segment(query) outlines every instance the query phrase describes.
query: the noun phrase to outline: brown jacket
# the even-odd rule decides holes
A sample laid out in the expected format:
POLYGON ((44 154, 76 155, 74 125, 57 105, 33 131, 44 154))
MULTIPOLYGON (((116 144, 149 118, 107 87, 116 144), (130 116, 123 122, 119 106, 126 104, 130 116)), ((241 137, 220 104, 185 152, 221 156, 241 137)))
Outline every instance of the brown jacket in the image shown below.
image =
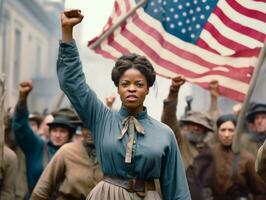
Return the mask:
POLYGON ((262 181, 255 171, 254 163, 255 161, 253 156, 248 152, 244 150, 240 151, 239 159, 237 163, 236 172, 236 176, 233 180, 232 176, 234 155, 231 148, 225 148, 220 144, 216 144, 218 145, 213 146, 213 150, 215 157, 215 161, 213 175, 213 191, 215 200, 225 200, 233 198, 232 191, 232 186, 237 186, 239 190, 242 195, 247 197, 249 193, 252 194, 256 200, 261 199, 266 199, 266 185, 262 181))
POLYGON ((264 143, 260 148, 258 151, 256 162, 256 170, 257 172, 264 181, 266 182, 266 139, 264 143))
POLYGON ((179 147, 182 157, 185 169, 186 170, 193 163, 194 159, 198 154, 199 153, 195 145, 191 144, 184 135, 181 135, 181 134, 178 122, 176 115, 177 100, 175 99, 165 99, 164 102, 163 111, 161 119, 161 121, 169 126, 173 131, 176 137, 179 147))
MULTIPOLYGON (((210 183, 211 174, 213 157, 211 150, 208 145, 204 144, 201 146, 196 146, 188 141, 187 137, 181 134, 178 123, 176 115, 177 99, 173 98, 169 99, 169 98, 164 100, 164 104, 162 116, 162 122, 168 125, 172 129, 175 134, 179 147, 183 161, 186 172, 189 187, 192 199, 200 200, 205 198, 202 196, 209 196, 209 194, 205 194, 206 189, 209 187, 210 183)), ((208 190, 207 193, 211 193, 208 190)))
POLYGON ((259 144, 249 138, 248 134, 253 134, 251 133, 244 133, 241 137, 241 147, 250 153, 255 157, 256 157, 259 147, 259 144))
POLYGON ((56 192, 55 199, 60 200, 72 199, 73 200, 78 199, 80 200, 85 199, 95 185, 101 180, 103 176, 98 163, 95 156, 89 156, 82 142, 74 142, 63 145, 54 156, 45 169, 40 178, 35 188, 31 197, 31 200, 47 200, 56 192), (54 188, 58 188, 57 190, 54 188))
POLYGON ((16 186, 15 199, 18 200, 23 200, 28 190, 27 180, 26 173, 26 163, 25 156, 20 147, 17 146, 12 150, 16 153, 18 161, 18 166, 16 180, 16 186))
POLYGON ((3 174, 3 179, 0 185, 0 199, 3 200, 14 200, 15 198, 15 186, 16 182, 17 164, 17 159, 16 155, 11 149, 6 146, 4 146, 4 155, 3 160, 4 158, 4 164, 2 172, 3 174))

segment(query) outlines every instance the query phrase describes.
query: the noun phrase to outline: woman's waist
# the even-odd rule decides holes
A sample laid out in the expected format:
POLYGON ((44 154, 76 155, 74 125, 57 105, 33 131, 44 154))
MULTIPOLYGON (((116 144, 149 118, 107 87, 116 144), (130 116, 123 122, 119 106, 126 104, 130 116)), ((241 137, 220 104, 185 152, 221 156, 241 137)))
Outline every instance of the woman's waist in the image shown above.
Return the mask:
POLYGON ((149 190, 156 190, 155 184, 155 180, 153 179, 145 180, 136 178, 132 178, 128 179, 115 176, 112 176, 105 174, 103 179, 104 181, 112 184, 123 188, 130 192, 143 192, 149 190))

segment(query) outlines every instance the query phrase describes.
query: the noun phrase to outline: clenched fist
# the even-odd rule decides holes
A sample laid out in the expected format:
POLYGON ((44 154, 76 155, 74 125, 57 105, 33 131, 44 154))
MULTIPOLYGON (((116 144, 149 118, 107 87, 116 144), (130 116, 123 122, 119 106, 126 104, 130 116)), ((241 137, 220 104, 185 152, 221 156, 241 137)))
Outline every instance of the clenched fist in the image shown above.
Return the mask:
POLYGON ((218 90, 219 88, 219 84, 218 80, 212 80, 208 83, 210 84, 208 85, 211 95, 215 96, 219 96, 219 90, 218 90))
POLYGON ((71 9, 73 10, 66 10, 62 13, 61 14, 61 21, 62 27, 69 27, 71 28, 77 24, 79 24, 82 20, 84 16, 81 14, 81 10, 75 9, 71 9))
POLYGON ((28 95, 31 91, 33 87, 32 86, 32 81, 30 80, 26 80, 28 81, 24 81, 20 83, 19 92, 20 98, 27 98, 28 95))
POLYGON ((186 80, 185 80, 184 76, 178 75, 180 76, 175 76, 177 77, 172 78, 172 83, 170 87, 170 90, 173 92, 177 92, 181 86, 185 83, 186 80))
POLYGON ((112 108, 112 106, 116 98, 115 94, 113 94, 111 95, 106 97, 105 99, 106 105, 110 108, 112 108))

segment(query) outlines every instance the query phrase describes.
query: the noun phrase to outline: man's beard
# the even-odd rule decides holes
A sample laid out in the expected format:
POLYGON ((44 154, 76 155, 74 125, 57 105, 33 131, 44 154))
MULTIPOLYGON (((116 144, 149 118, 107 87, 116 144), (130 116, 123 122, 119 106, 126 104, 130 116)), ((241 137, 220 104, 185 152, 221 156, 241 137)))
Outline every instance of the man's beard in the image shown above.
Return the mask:
POLYGON ((187 138, 190 142, 194 144, 198 144, 203 143, 203 142, 205 138, 206 134, 202 133, 198 134, 191 132, 187 132, 186 134, 187 138))

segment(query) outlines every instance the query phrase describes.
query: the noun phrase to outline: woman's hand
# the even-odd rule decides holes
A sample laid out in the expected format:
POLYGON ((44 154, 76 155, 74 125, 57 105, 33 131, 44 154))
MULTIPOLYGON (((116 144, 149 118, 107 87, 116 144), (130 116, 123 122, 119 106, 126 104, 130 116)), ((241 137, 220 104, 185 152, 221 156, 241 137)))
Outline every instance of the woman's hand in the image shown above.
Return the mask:
POLYGON ((81 10, 76 9, 72 9, 70 10, 65 10, 65 11, 61 13, 61 17, 62 35, 62 40, 65 42, 70 42, 72 39, 73 41, 73 27, 81 22, 84 16, 81 14, 81 10))
POLYGON ((71 9, 73 10, 66 10, 62 13, 61 14, 61 21, 62 27, 71 27, 71 28, 80 23, 82 20, 84 16, 81 14, 81 10, 75 9, 71 9))

